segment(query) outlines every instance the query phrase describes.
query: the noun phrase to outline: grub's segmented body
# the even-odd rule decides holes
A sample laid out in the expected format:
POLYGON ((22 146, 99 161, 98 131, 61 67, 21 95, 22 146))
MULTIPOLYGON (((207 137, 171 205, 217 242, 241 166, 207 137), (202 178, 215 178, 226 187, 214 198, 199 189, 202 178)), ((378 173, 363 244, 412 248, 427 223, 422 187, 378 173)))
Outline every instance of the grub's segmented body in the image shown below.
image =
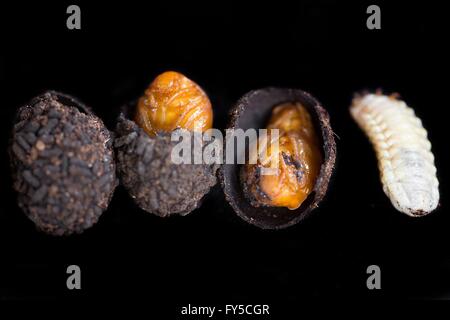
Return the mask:
POLYGON ((384 191, 396 209, 410 216, 420 216, 425 215, 436 209, 439 199, 438 181, 436 175, 436 168, 434 164, 434 157, 431 151, 431 144, 427 137, 427 131, 423 128, 421 120, 417 117, 412 109, 404 102, 393 97, 379 94, 367 94, 355 98, 350 109, 351 115, 369 138, 375 149, 377 155, 379 168, 384 191))

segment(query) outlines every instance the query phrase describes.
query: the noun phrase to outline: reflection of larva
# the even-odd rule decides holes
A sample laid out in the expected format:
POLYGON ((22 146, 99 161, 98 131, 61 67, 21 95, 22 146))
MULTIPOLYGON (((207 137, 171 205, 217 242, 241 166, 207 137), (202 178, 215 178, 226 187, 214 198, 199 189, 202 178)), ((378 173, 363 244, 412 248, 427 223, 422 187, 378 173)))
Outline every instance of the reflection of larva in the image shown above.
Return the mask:
POLYGON ((352 116, 369 138, 377 154, 379 169, 384 191, 396 209, 410 216, 423 216, 436 209, 439 199, 438 181, 436 175, 436 168, 434 164, 434 157, 431 151, 431 144, 427 137, 427 132, 423 127, 420 119, 416 117, 414 111, 402 101, 393 96, 387 96, 380 94, 365 94, 354 98, 350 111, 352 116))

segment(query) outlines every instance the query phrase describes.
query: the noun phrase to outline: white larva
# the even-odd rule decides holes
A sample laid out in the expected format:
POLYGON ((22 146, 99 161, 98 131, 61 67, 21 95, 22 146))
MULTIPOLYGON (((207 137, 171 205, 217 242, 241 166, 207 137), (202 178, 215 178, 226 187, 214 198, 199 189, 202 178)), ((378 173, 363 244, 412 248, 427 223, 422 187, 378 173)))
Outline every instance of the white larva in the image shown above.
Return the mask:
POLYGON ((354 98, 350 111, 351 115, 370 140, 376 152, 380 174, 384 192, 390 199, 396 209, 410 216, 416 217, 425 215, 437 208, 439 201, 439 184, 436 175, 436 168, 434 164, 434 157, 431 151, 431 144, 427 137, 427 131, 423 128, 421 120, 416 116, 413 110, 403 101, 399 100, 395 97, 378 94, 366 94, 354 98))

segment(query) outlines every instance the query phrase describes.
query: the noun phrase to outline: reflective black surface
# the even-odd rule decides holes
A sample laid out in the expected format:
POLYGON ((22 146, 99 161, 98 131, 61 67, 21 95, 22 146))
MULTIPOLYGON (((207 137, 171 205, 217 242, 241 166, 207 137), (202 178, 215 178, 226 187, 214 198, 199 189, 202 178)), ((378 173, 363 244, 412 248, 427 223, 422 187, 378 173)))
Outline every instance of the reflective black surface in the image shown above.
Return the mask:
POLYGON ((66 2, 2 4, 0 49, 0 142, 0 161, 2 168, 0 179, 0 299, 142 299, 152 306, 166 311, 167 317, 177 314, 180 304, 269 303, 287 308, 302 304, 303 298, 346 298, 389 299, 450 297, 450 219, 448 205, 449 154, 448 47, 448 28, 441 2, 418 4, 406 2, 380 4, 382 11, 382 30, 372 31, 366 29, 366 9, 370 2, 304 1, 287 5, 258 3, 246 5, 228 2, 207 4, 134 2, 113 3, 104 1, 95 4, 81 1, 82 31, 66 30, 66 2), (74 95, 90 106, 113 130, 120 105, 136 98, 157 74, 170 69, 181 71, 201 85, 209 95, 214 107, 216 128, 225 128, 228 110, 237 99, 249 90, 267 86, 295 87, 311 92, 328 110, 338 138, 338 164, 326 202, 307 220, 286 230, 264 231, 246 224, 235 215, 217 188, 200 209, 186 217, 162 219, 139 210, 121 187, 117 189, 111 204, 96 226, 79 236, 57 239, 38 233, 16 204, 8 166, 7 145, 15 108, 46 89, 54 89, 74 95), (423 120, 433 146, 441 187, 441 207, 425 218, 412 219, 396 211, 382 191, 375 156, 368 141, 350 117, 348 108, 354 91, 377 88, 398 92, 423 120), (74 292, 66 290, 66 266, 77 263, 82 268, 82 291, 74 292), (369 291, 366 287, 366 267, 372 264, 380 265, 382 273, 382 291, 369 291))

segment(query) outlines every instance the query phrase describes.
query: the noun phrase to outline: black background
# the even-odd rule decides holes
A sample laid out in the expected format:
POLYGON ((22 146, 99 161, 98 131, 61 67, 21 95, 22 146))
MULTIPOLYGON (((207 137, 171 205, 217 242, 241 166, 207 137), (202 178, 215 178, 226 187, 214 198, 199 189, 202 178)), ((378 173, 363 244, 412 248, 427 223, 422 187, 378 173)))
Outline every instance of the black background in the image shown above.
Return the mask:
POLYGON ((449 124, 447 27, 441 2, 417 4, 409 2, 381 3, 382 30, 368 30, 366 8, 373 2, 301 1, 290 3, 253 3, 211 2, 202 4, 146 1, 100 2, 77 1, 82 10, 82 31, 66 30, 67 2, 1 4, 0 75, 0 150, 1 160, 0 193, 0 299, 114 299, 121 300, 140 299, 168 315, 176 315, 184 304, 218 305, 239 302, 272 304, 275 313, 296 308, 304 298, 361 299, 450 298, 450 219, 448 207, 449 150, 447 141, 449 124), (17 207, 11 185, 7 152, 8 139, 16 108, 47 89, 59 90, 76 96, 92 107, 112 130, 121 104, 139 96, 154 77, 164 70, 178 70, 201 85, 209 95, 215 111, 215 126, 223 129, 227 121, 227 111, 237 99, 249 90, 267 86, 297 87, 312 93, 329 111, 338 140, 338 162, 327 200, 309 219, 293 227, 276 232, 260 230, 241 221, 223 200, 220 187, 216 188, 200 209, 185 217, 162 219, 139 210, 121 187, 117 188, 110 207, 95 226, 81 235, 56 239, 37 232, 33 225, 17 207), (422 119, 433 145, 440 182, 441 204, 438 210, 424 218, 412 219, 396 211, 382 191, 374 154, 368 141, 350 117, 348 109, 354 91, 377 88, 399 93, 422 119), (81 265, 82 273, 82 291, 66 290, 66 267, 71 264, 81 265), (366 267, 372 264, 380 265, 382 273, 382 291, 369 291, 366 287, 366 267))

